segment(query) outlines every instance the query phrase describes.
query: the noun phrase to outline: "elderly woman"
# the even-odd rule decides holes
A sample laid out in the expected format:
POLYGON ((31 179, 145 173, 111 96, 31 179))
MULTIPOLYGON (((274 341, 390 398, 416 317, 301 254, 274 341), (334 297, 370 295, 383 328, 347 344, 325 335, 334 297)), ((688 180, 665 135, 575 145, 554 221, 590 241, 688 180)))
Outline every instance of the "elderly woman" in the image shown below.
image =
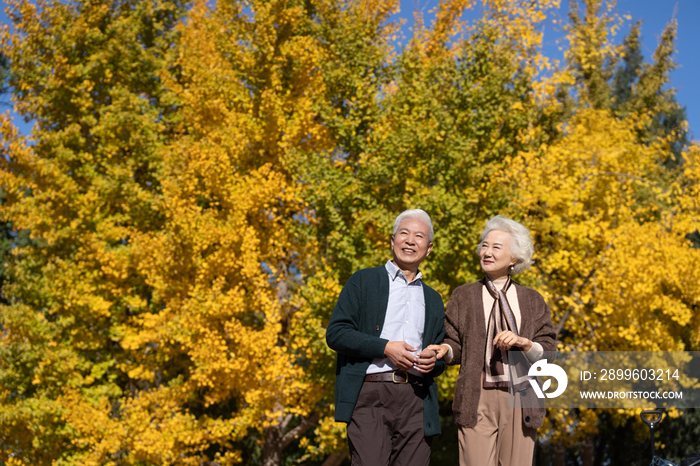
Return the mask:
POLYGON ((502 216, 496 216, 488 221, 477 250, 485 277, 477 282, 463 285, 455 289, 447 305, 446 316, 446 337, 442 344, 428 346, 449 364, 461 364, 453 404, 455 420, 459 427, 460 466, 531 466, 537 428, 542 425, 544 409, 525 402, 535 396, 525 378, 516 383, 513 402, 509 405, 508 381, 526 373, 523 369, 508 364, 508 350, 521 350, 531 363, 544 357, 545 351, 551 359, 556 350, 555 333, 548 307, 539 293, 512 280, 510 276, 524 271, 529 267, 534 249, 529 231, 523 225, 502 216))

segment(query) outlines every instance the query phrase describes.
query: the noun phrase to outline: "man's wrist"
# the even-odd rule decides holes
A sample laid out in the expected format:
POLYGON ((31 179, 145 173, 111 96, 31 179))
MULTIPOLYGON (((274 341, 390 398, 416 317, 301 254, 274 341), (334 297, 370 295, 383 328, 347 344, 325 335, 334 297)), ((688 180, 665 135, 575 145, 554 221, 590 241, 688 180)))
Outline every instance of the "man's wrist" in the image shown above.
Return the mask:
POLYGON ((389 344, 390 346, 391 341, 387 341, 384 347, 383 354, 384 357, 387 358, 389 357, 388 350, 389 344))

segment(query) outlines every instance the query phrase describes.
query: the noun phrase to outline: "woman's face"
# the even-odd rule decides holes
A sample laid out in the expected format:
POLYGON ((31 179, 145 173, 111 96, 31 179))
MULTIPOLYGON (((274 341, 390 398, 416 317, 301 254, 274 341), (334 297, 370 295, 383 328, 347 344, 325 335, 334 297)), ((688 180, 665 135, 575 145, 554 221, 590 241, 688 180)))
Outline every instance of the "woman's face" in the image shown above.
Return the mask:
POLYGON ((512 258, 510 249, 511 235, 505 232, 497 230, 491 230, 484 239, 479 253, 482 270, 493 280, 507 276, 509 267, 518 261, 512 258))

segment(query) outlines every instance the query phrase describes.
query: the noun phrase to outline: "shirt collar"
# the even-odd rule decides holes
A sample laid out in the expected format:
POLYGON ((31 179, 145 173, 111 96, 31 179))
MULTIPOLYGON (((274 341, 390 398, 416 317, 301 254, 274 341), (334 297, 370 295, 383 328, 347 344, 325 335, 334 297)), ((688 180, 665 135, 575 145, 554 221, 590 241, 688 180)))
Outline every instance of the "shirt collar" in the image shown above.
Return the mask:
MULTIPOLYGON (((403 271, 394 264, 392 260, 388 260, 385 267, 389 275, 391 280, 394 281, 398 277, 400 277, 407 281, 407 279, 403 271)), ((422 278, 422 274, 419 269, 412 283, 420 281, 422 278)))

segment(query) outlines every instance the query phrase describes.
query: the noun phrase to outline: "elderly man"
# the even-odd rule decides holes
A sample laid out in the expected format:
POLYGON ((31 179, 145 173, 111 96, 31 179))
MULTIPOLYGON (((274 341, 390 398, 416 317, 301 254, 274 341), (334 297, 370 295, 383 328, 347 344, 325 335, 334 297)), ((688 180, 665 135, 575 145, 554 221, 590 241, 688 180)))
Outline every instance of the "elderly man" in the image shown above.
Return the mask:
POLYGON ((361 270, 352 275, 342 290, 328 325, 326 336, 328 345, 338 353, 335 392, 335 421, 346 422, 352 465, 429 465, 431 437, 440 433, 437 392, 433 379, 444 371, 445 366, 432 350, 421 350, 429 345, 443 341, 444 332, 444 306, 440 295, 423 283, 419 266, 432 250, 433 227, 427 212, 417 209, 404 211, 395 220, 391 242, 393 258, 383 266, 361 270))

